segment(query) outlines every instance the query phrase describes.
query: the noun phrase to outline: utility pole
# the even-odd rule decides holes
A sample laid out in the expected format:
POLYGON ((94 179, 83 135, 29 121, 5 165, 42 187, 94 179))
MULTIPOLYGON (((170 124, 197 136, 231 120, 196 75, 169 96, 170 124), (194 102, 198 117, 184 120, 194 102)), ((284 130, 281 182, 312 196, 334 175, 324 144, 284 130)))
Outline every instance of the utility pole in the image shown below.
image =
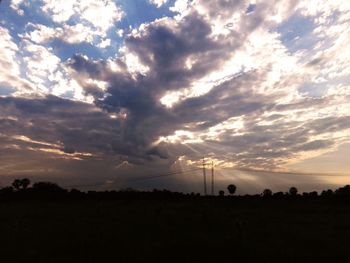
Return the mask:
POLYGON ((207 195, 207 191, 206 178, 206 174, 205 161, 205 157, 203 157, 203 173, 204 187, 204 195, 207 195))
POLYGON ((212 160, 211 175, 211 194, 213 197, 214 193, 214 163, 212 160))

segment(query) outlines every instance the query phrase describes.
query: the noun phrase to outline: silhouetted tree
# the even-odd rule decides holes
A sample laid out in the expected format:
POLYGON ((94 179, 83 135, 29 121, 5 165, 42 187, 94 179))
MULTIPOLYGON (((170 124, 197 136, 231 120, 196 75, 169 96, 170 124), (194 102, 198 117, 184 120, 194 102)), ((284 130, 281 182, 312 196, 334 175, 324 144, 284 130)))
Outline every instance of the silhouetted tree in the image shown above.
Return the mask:
POLYGON ((336 195, 350 195, 350 185, 346 185, 343 187, 338 188, 335 192, 336 195))
POLYGON ((313 191, 309 193, 309 197, 313 197, 314 198, 318 197, 318 192, 317 191, 313 191))
POLYGON ((0 190, 0 194, 6 194, 4 195, 9 194, 13 193, 14 189, 12 186, 7 186, 9 187, 5 187, 1 189, 0 190))
POLYGON ((280 199, 284 197, 284 193, 280 191, 273 194, 274 199, 275 198, 280 199))
POLYGON ((219 191, 219 196, 224 196, 225 192, 222 190, 219 191))
POLYGON ((232 184, 231 184, 229 185, 228 185, 227 189, 229 193, 229 194, 233 195, 236 191, 236 186, 232 184))
POLYGON ((264 189, 262 193, 263 198, 264 197, 268 197, 272 196, 272 191, 269 189, 264 189))
POLYGON ((321 192, 321 196, 324 197, 328 197, 333 195, 333 193, 334 195, 333 190, 329 189, 328 190, 324 190, 321 192))
MULTIPOLYGON (((128 188, 124 188, 120 189, 120 192, 133 193, 137 192, 139 191, 130 187, 126 187, 128 188)), ((154 188, 153 192, 158 191, 160 191, 155 189, 154 188)))
POLYGON ((72 198, 80 198, 84 196, 84 193, 77 189, 74 189, 74 188, 69 191, 69 196, 72 198))
POLYGON ((21 185, 22 189, 25 189, 23 190, 27 189, 30 184, 30 180, 27 178, 23 178, 25 179, 19 180, 21 181, 21 185))
POLYGON ((289 190, 289 194, 292 196, 296 196, 298 192, 297 188, 295 187, 291 187, 289 190))
POLYGON ((78 195, 81 194, 81 191, 77 189, 74 188, 70 190, 70 194, 74 194, 78 195))
POLYGON ((20 179, 15 179, 12 184, 13 188, 17 191, 20 190, 20 189, 22 185, 22 183, 20 179))
POLYGON ((22 188, 23 190, 27 189, 30 184, 30 180, 27 178, 23 178, 25 179, 15 179, 12 184, 13 188, 17 191, 21 190, 22 188))
POLYGON ((66 190, 57 185, 57 184, 49 182, 36 182, 38 183, 34 183, 32 187, 33 191, 36 193, 47 195, 53 195, 62 194, 66 192, 66 190))
POLYGON ((302 196, 306 198, 310 196, 311 195, 307 192, 303 192, 302 195, 302 196))

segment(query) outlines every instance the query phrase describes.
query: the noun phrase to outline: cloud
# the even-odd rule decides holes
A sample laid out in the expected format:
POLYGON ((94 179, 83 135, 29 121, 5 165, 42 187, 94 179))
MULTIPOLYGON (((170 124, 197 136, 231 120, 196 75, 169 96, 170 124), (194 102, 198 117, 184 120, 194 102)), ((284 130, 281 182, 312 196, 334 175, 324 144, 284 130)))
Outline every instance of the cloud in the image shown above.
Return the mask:
POLYGON ((39 98, 0 98, 0 165, 0 173, 3 180, 8 176, 28 176, 37 179, 51 177, 51 180, 67 182, 65 178, 69 177, 68 181, 78 180, 81 185, 81 181, 100 182, 109 179, 118 178, 118 180, 127 179, 128 176, 139 175, 141 166, 143 173, 150 174, 156 172, 158 168, 169 169, 169 162, 164 159, 166 154, 154 147, 140 148, 134 148, 135 145, 126 140, 123 127, 123 118, 114 118, 108 113, 93 105, 51 96, 39 98), (126 161, 130 164, 126 169, 121 169, 118 165, 126 161), (158 164, 156 169, 152 166, 148 167, 150 162, 158 164))
MULTIPOLYGON (((2 70, 0 74, 0 86, 2 89, 9 88, 13 88, 13 93, 18 89, 22 89, 28 91, 34 89, 30 82, 22 78, 20 69, 21 65, 19 61, 18 56, 19 47, 14 41, 8 29, 0 27, 0 66, 2 70)), ((8 94, 2 94, 5 95, 10 95, 8 94)))
MULTIPOLYGON (((51 148, 61 149, 64 152, 87 152, 93 155, 105 154, 113 152, 113 148, 123 148, 119 134, 118 128, 121 124, 120 120, 112 119, 110 115, 89 104, 67 100, 52 96, 34 99, 12 98, 5 98, 1 99, 2 124, 1 133, 8 138, 12 138, 16 141, 20 140, 23 144, 30 144, 32 147, 55 146, 51 148), (89 141, 91 143, 85 144, 89 141)), ((118 154, 122 154, 121 150, 118 154)))
POLYGON ((45 25, 37 23, 28 23, 26 26, 28 30, 24 37, 38 44, 43 44, 58 39, 69 44, 76 44, 85 42, 98 45, 101 49, 106 47, 111 44, 104 38, 106 38, 108 30, 113 27, 115 23, 121 20, 124 15, 123 11, 112 1, 108 0, 92 1, 59 1, 43 0, 42 2, 41 11, 55 23, 53 24, 45 25))
POLYGON ((187 0, 176 0, 174 4, 174 6, 170 7, 170 9, 171 11, 180 13, 180 15, 185 13, 188 8, 190 3, 189 2, 191 1, 187 0))
MULTIPOLYGON (((222 0, 204 1, 177 1, 170 8, 176 15, 142 23, 138 28, 131 24, 129 30, 123 30, 121 47, 115 47, 108 34, 108 30, 117 31, 116 23, 126 15, 113 1, 44 1, 40 8, 52 20, 52 24, 29 23, 19 45, 15 43, 7 29, 1 31, 5 48, 1 52, 0 64, 14 69, 2 76, 6 85, 19 87, 21 76, 19 69, 24 67, 27 79, 36 87, 31 98, 8 98, 0 100, 3 110, 10 118, 3 119, 3 146, 14 151, 19 147, 36 153, 45 152, 55 157, 89 159, 109 158, 138 165, 151 162, 168 168, 182 157, 191 165, 197 165, 202 156, 210 156, 226 168, 269 170, 284 171, 294 163, 335 150, 349 140, 350 83, 348 78, 350 65, 349 24, 350 5, 340 2, 318 1, 316 5, 308 1, 226 1, 222 0), (69 45, 85 42, 101 47, 100 55, 75 54, 64 60, 56 49, 49 47, 57 39, 69 45), (117 54, 102 53, 106 47, 116 48, 117 54), (20 62, 13 62, 19 54, 23 56, 20 62), (307 22, 307 28, 299 29, 307 22)), ((159 8, 167 1, 150 1, 159 8)))
MULTIPOLYGON (((11 45, 11 53, 7 50, 3 60, 3 66, 9 68, 10 72, 3 74, 3 86, 7 91, 0 92, 6 95, 11 92, 17 96, 27 96, 31 94, 41 95, 50 94, 77 99, 88 102, 92 100, 81 93, 82 89, 76 81, 71 78, 70 74, 64 66, 64 62, 59 55, 60 50, 53 49, 51 45, 58 40, 70 45, 76 45, 82 43, 98 44, 101 48, 105 48, 110 45, 110 40, 106 39, 107 31, 117 22, 123 17, 123 11, 112 1, 104 0, 102 1, 41 1, 35 4, 37 8, 39 5, 38 14, 43 11, 53 23, 38 24, 34 18, 33 21, 26 24, 24 32, 18 34, 21 41, 17 43, 13 42, 9 32, 5 29, 7 46, 11 45), (20 56, 22 59, 15 59, 20 56), (5 58, 7 61, 5 66, 5 58)), ((15 0, 10 7, 18 11, 24 3, 15 0)), ((27 3, 27 8, 34 8, 27 3)))
POLYGON ((52 48, 41 45, 35 44, 27 40, 23 40, 23 51, 24 53, 22 57, 23 61, 22 65, 26 70, 26 76, 29 81, 35 85, 35 89, 31 91, 32 94, 41 95, 51 94, 64 97, 70 97, 84 101, 89 101, 89 99, 82 94, 82 89, 76 81, 72 79, 69 72, 65 67, 60 58, 54 54, 52 48))
POLYGON ((16 10, 16 12, 20 15, 24 15, 24 11, 19 7, 23 4, 24 0, 11 0, 11 2, 10 7, 15 10, 16 10))
MULTIPOLYGON (((109 82, 106 98, 96 100, 96 104, 112 112, 126 111, 125 129, 131 132, 135 146, 156 144, 165 148, 174 148, 175 155, 186 154, 196 159, 197 153, 188 150, 186 144, 194 148, 201 148, 201 154, 213 153, 221 158, 234 160, 238 167, 263 167, 267 169, 282 167, 298 156, 307 157, 309 151, 319 155, 324 149, 331 149, 343 141, 343 136, 334 137, 320 128, 316 130, 312 129, 313 119, 325 120, 331 118, 339 124, 343 121, 338 119, 329 111, 333 106, 332 98, 321 100, 311 100, 302 96, 298 90, 309 73, 303 73, 303 58, 298 55, 292 56, 280 40, 279 35, 266 29, 290 17, 298 7, 298 2, 270 5, 258 3, 252 13, 246 14, 248 5, 243 3, 218 1, 206 2, 199 1, 190 6, 186 15, 180 18, 166 18, 144 25, 126 37, 123 53, 125 57, 131 54, 136 57, 139 64, 148 67, 148 71, 137 70, 131 73, 122 59, 118 62, 121 66, 119 71, 112 73, 102 61, 89 61, 80 57, 74 57, 69 65, 78 72, 84 72, 91 78, 109 82), (196 91, 196 87, 204 84, 208 87, 204 91, 196 91), (231 21, 235 21, 228 31, 226 25, 231 21), (318 110, 322 110, 324 117, 316 116, 318 110), (166 96, 175 100, 167 105, 166 96), (221 27, 219 31, 217 21, 221 27), (242 59, 238 65, 238 58, 242 59)), ((347 127, 340 129, 345 131, 347 127)))
POLYGON ((74 18, 80 20, 82 24, 88 23, 89 28, 95 29, 103 35, 105 35, 107 31, 115 22, 120 21, 124 14, 122 10, 116 5, 114 1, 108 0, 104 0, 96 1, 92 0, 84 1, 79 0, 75 1, 68 1, 58 0, 60 1, 52 0, 43 0, 43 4, 42 9, 47 15, 51 17, 53 21, 60 24, 66 22, 74 18))
POLYGON ((45 44, 52 41, 57 39, 61 40, 66 43, 71 44, 76 44, 84 42, 93 43, 95 34, 96 33, 89 28, 82 24, 78 23, 74 25, 64 25, 61 27, 50 27, 43 25, 39 24, 35 24, 29 23, 26 27, 30 28, 24 36, 24 38, 34 42, 38 44, 45 44))
POLYGON ((158 8, 165 4, 168 0, 149 0, 150 3, 156 5, 158 8))

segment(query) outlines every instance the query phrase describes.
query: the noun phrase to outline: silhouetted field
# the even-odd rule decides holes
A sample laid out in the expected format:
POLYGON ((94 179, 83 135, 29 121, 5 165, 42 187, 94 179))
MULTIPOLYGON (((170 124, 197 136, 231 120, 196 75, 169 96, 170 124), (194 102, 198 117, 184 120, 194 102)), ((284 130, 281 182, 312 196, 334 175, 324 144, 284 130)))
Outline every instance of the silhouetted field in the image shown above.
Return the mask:
POLYGON ((45 201, 36 199, 28 200, 21 198, 0 200, 0 262, 7 262, 138 262, 293 262, 336 262, 340 261, 349 262, 350 228, 350 201, 346 198, 339 199, 305 198, 300 197, 279 199, 250 197, 204 197, 189 196, 181 198, 116 198, 51 198, 45 201))

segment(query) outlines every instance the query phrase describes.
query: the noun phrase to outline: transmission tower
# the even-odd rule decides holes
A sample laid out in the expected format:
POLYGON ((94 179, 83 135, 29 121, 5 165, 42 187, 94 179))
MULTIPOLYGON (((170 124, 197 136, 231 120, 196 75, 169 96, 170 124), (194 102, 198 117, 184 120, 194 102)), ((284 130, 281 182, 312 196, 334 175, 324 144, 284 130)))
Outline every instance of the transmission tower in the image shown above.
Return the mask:
POLYGON ((205 157, 203 157, 203 173, 204 187, 204 195, 207 195, 207 191, 206 178, 206 174, 205 161, 205 157))
POLYGON ((211 165, 211 194, 213 197, 214 193, 214 163, 212 160, 211 165))

